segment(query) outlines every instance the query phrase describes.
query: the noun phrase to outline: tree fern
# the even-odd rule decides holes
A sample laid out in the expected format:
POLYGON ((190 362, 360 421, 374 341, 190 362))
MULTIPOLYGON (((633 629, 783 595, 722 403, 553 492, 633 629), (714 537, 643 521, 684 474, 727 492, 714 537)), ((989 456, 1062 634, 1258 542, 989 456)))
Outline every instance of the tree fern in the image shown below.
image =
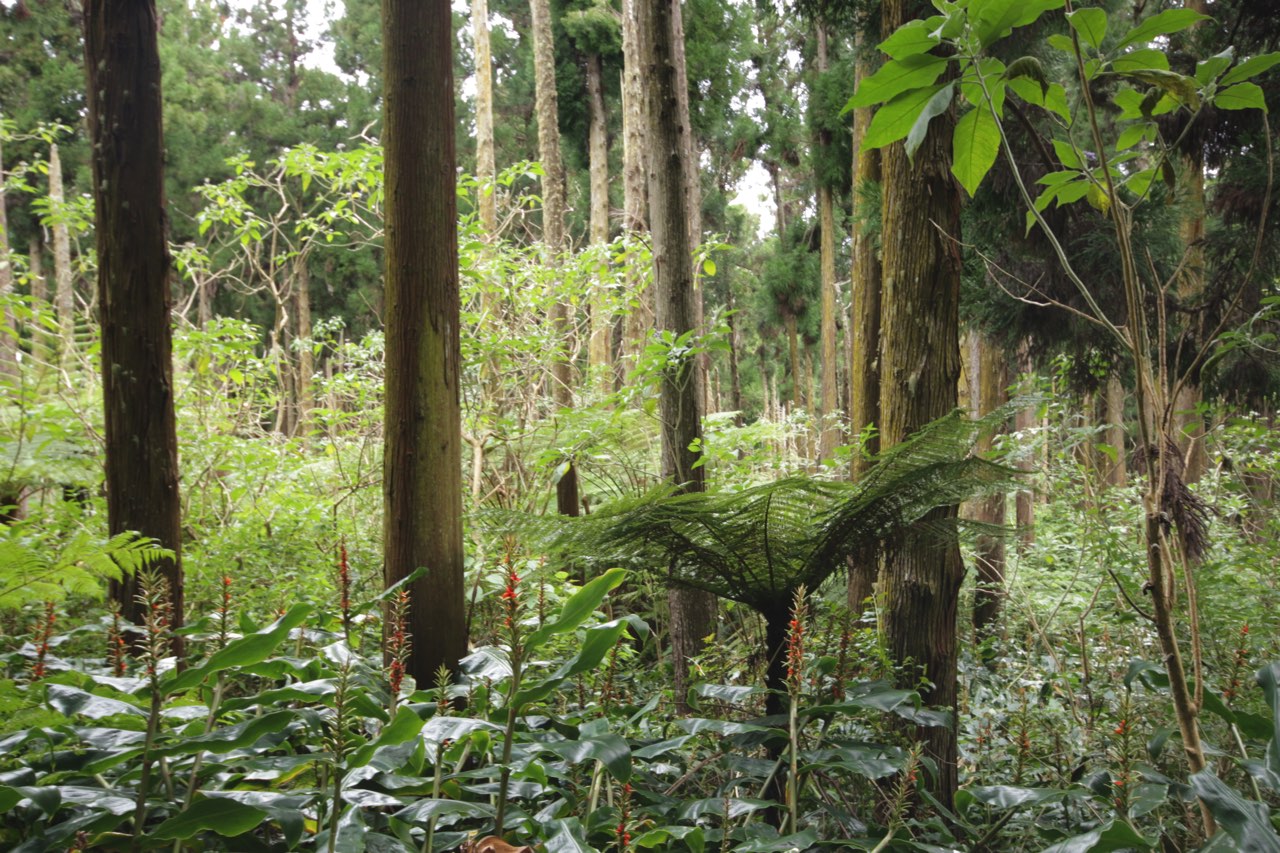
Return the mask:
POLYGON ((101 598, 104 581, 118 580, 164 558, 172 557, 172 552, 157 545, 151 540, 132 533, 122 533, 103 542, 85 532, 78 533, 56 549, 37 539, 22 537, 22 527, 0 527, 0 608, 14 609, 31 602, 58 601, 75 594, 101 598))

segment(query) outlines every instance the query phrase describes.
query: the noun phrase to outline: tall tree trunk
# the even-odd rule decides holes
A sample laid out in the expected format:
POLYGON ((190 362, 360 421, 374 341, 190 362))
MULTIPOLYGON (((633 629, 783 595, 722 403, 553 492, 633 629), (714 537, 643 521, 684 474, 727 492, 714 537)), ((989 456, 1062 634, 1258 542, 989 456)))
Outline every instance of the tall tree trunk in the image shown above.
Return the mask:
POLYGON ((1107 461, 1106 482, 1112 486, 1123 487, 1127 481, 1126 445, 1125 436, 1125 394, 1122 382, 1114 372, 1108 376, 1105 393, 1106 427, 1107 444, 1114 450, 1115 456, 1107 461))
MULTIPOLYGON (((1032 489, 1020 489, 1015 496, 1015 517, 1018 530, 1018 548, 1028 548, 1034 541, 1034 528, 1036 495, 1032 489)), ((1033 366, 1029 338, 1019 344, 1017 356, 1018 369, 1021 376, 1020 383, 1020 394, 1029 394, 1034 388, 1033 366)), ((1019 409, 1015 416, 1015 430, 1021 434, 1037 426, 1037 406, 1032 405, 1019 409)), ((1019 463, 1018 467, 1029 473, 1035 469, 1035 458, 1029 456, 1019 463)))
MULTIPOLYGON (((640 5, 650 119, 649 188, 657 330, 678 336, 695 328, 696 318, 687 193, 682 185, 683 163, 689 149, 683 139, 689 132, 679 101, 675 19, 680 0, 654 0, 640 5)), ((688 492, 704 490, 704 468, 695 465, 699 454, 690 448, 701 438, 700 396, 695 382, 696 364, 686 357, 668 368, 661 381, 660 400, 662 476, 688 492)), ((676 708, 687 714, 688 658, 700 652, 704 639, 715 630, 716 598, 707 592, 672 586, 669 595, 676 708)))
POLYGON ((730 330, 729 345, 730 393, 730 405, 736 414, 734 419, 736 424, 741 425, 743 421, 743 401, 741 389, 739 361, 740 357, 741 341, 739 322, 736 311, 736 302, 732 286, 727 291, 727 322, 730 330))
MULTIPOLYGON (((880 367, 881 263, 873 238, 867 231, 866 221, 872 212, 860 209, 859 188, 869 184, 879 184, 881 177, 880 148, 863 148, 862 141, 873 114, 869 107, 854 110, 852 147, 853 155, 853 185, 854 213, 852 231, 853 257, 851 275, 850 325, 852 338, 850 358, 850 434, 855 446, 865 434, 867 443, 851 455, 851 472, 854 479, 863 476, 870 466, 870 459, 879 449, 878 433, 868 432, 868 428, 879 426, 880 367)), ((867 599, 872 595, 880 561, 873 559, 855 560, 850 567, 847 595, 850 610, 860 615, 867 599)), ((860 42, 857 46, 855 73, 857 86, 872 73, 865 58, 865 48, 860 42)))
MULTIPOLYGON (((1203 145, 1197 141, 1193 148, 1183 151, 1181 158, 1181 185, 1184 191, 1180 232, 1187 254, 1177 289, 1179 298, 1185 303, 1195 304, 1202 299, 1206 284, 1206 260, 1204 248, 1206 232, 1205 169, 1203 145)), ((1200 480, 1206 465, 1206 453, 1204 445, 1204 417, 1200 410, 1204 397, 1198 370, 1187 378, 1173 402, 1176 436, 1184 457, 1182 480, 1190 484, 1200 480)), ((1193 326, 1191 346, 1183 348, 1193 352, 1199 347, 1206 332, 1203 328, 1203 312, 1197 312, 1187 316, 1187 322, 1193 326)), ((1210 12, 1206 0, 1184 0, 1184 8, 1206 15, 1210 12)), ((1189 34, 1201 28, 1203 20, 1192 24, 1189 34)), ((1191 135, 1198 141, 1202 134, 1194 128, 1191 135)))
POLYGON ((5 191, 5 175, 2 146, 0 148, 0 386, 7 384, 17 385, 18 376, 18 358, 19 342, 16 321, 9 302, 14 293, 14 281, 7 221, 7 195, 5 191))
MULTIPOLYGON (((647 109, 641 81, 642 64, 638 34, 637 7, 639 0, 622 0, 622 39, 624 62, 621 86, 623 111, 623 182, 624 196, 623 231, 634 238, 645 230, 647 203, 647 167, 646 163, 647 109)), ((645 277, 636 271, 637 265, 628 263, 626 267, 627 291, 632 301, 632 307, 624 320, 621 381, 627 370, 633 369, 644 347, 644 342, 652 323, 653 289, 640 293, 645 277)))
MULTIPOLYGON (((882 223, 883 264, 881 414, 883 444, 891 447, 956 406, 959 369, 958 315, 961 260, 957 245, 948 239, 959 237, 960 200, 950 170, 950 145, 954 116, 949 112, 934 119, 912 163, 900 141, 882 151, 884 185, 882 223)), ((914 687, 923 674, 934 686, 923 694, 927 703, 956 710, 957 602, 964 569, 957 543, 908 533, 889 552, 883 573, 886 604, 885 626, 890 655, 897 664, 904 665, 902 684, 914 687)), ((921 727, 916 734, 939 769, 930 785, 948 808, 957 788, 957 746, 955 721, 948 727, 921 727)), ((888 33, 925 12, 927 4, 912 0, 883 0, 881 31, 888 33)), ((935 522, 955 517, 956 507, 937 509, 926 518, 935 522)))
MULTIPOLYGON (((837 305, 835 259, 836 246, 834 204, 831 188, 819 174, 816 178, 820 226, 821 314, 820 321, 821 353, 821 404, 822 426, 818 456, 822 461, 831 457, 841 440, 840 425, 836 418, 838 407, 838 354, 836 320, 837 305)), ((817 70, 820 77, 828 72, 828 49, 826 29, 820 22, 817 26, 817 70)), ((831 133, 823 129, 819 134, 818 144, 824 148, 831 145, 831 133)))
MULTIPOLYGON (((108 527, 112 536, 130 530, 152 538, 175 554, 158 566, 169 586, 172 609, 170 627, 179 628, 183 621, 183 588, 177 446, 172 367, 170 265, 167 243, 163 164, 161 75, 155 0, 86 0, 84 7, 84 42, 98 265, 108 527)), ((130 577, 112 586, 125 618, 139 624, 145 615, 137 598, 137 578, 130 577)), ((181 656, 181 641, 175 640, 175 652, 181 656)))
POLYGON ((789 367, 791 375, 791 402, 793 411, 802 408, 803 383, 798 331, 796 315, 788 311, 784 316, 784 324, 787 337, 789 356, 789 367))
POLYGON ((75 351, 74 334, 74 302, 73 279, 71 266, 69 229, 62 217, 62 210, 65 204, 62 169, 58 146, 52 143, 50 150, 48 179, 50 202, 56 218, 51 227, 53 242, 53 258, 55 278, 55 295, 54 300, 55 314, 59 331, 59 349, 60 365, 66 370, 75 351))
MULTIPOLYGON (((682 138, 683 156, 681 166, 686 204, 690 265, 698 252, 702 238, 702 201, 700 152, 692 130, 682 3, 676 2, 672 8, 672 39, 678 118, 685 130, 682 138)), ((710 353, 702 352, 695 357, 694 383, 703 412, 709 411, 708 383, 710 363, 710 353)), ((704 333, 704 291, 700 284, 697 270, 693 274, 693 328, 704 333)))
POLYGON ((28 266, 30 278, 30 292, 32 303, 32 309, 37 315, 30 323, 31 352, 33 360, 38 370, 42 371, 48 366, 50 355, 53 349, 48 328, 39 319, 39 313, 48 310, 48 285, 44 274, 43 257, 43 246, 40 229, 36 229, 29 238, 28 251, 28 266))
MULTIPOLYGON (((977 579, 973 617, 974 626, 979 639, 989 636, 994 632, 1005 595, 1005 544, 1002 536, 980 534, 975 545, 975 564, 977 579)), ((1004 355, 987 336, 975 331, 974 336, 976 352, 972 360, 974 369, 971 382, 974 389, 972 408, 977 417, 985 417, 1007 402, 1008 377, 1004 355)), ((979 500, 974 516, 978 522, 998 526, 1004 526, 1006 500, 1002 493, 979 500)), ((992 437, 983 436, 977 448, 978 453, 988 453, 992 446, 992 437)))
MULTIPOLYGON (((590 201, 590 242, 600 247, 609 241, 609 208, 607 116, 603 94, 602 61, 598 54, 591 54, 586 59, 588 101, 590 116, 589 139, 590 201)), ((603 394, 610 392, 613 386, 612 365, 613 318, 608 308, 609 299, 604 285, 608 272, 608 263, 603 263, 600 269, 600 279, 593 290, 590 321, 589 366, 603 394)))
POLYGON ((452 67, 453 32, 449 0, 382 0, 382 29, 385 69, 384 128, 386 207, 386 384, 384 482, 384 548, 386 585, 392 585, 424 566, 430 571, 412 583, 410 626, 413 639, 408 671, 420 687, 432 685, 441 664, 454 671, 466 648, 463 567, 459 336, 460 310, 456 224, 455 131, 452 67))
POLYGON ((471 0, 471 17, 473 39, 475 47, 476 111, 476 166, 477 176, 484 186, 478 201, 479 220, 484 239, 490 241, 496 240, 498 228, 496 206, 496 164, 493 109, 492 60, 488 5, 487 0, 471 0))
MULTIPOLYGON (((567 247, 565 229, 566 191, 559 130, 553 35, 549 0, 530 0, 535 77, 535 87, 539 156, 543 169, 542 185, 543 203, 543 238, 550 264, 557 268, 567 247)), ((560 342, 552 363, 552 399, 558 409, 567 409, 573 407, 573 372, 568 355, 568 336, 571 332, 571 306, 559 300, 553 308, 550 319, 560 342)), ((579 515, 577 473, 572 459, 568 463, 557 485, 557 508, 561 514, 573 516, 579 515)))

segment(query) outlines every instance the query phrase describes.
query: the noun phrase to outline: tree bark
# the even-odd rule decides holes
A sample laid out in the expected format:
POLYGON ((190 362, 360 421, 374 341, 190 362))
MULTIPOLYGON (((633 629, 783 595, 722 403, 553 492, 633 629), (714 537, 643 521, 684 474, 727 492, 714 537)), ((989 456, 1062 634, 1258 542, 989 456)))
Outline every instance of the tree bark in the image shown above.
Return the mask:
POLYGON ((32 310, 36 315, 29 323, 32 359, 38 370, 42 372, 48 366, 50 355, 52 350, 49 331, 39 319, 39 313, 48 310, 48 298, 47 281, 44 275, 43 256, 43 246, 40 232, 37 228, 30 237, 28 247, 28 266, 30 278, 30 292, 32 303, 32 310))
MULTIPOLYGON (((590 205, 590 243, 601 247, 609 241, 608 140, 606 120, 607 116, 603 94, 602 61, 598 54, 591 54, 586 61, 588 101, 590 114, 589 139, 590 205)), ((609 393, 613 388, 612 365, 613 318, 607 306, 609 301, 605 287, 608 270, 607 262, 600 266, 600 279, 593 290, 590 321, 591 328, 588 357, 590 370, 602 393, 609 393)))
POLYGON ((1107 444, 1115 450, 1115 458, 1107 461, 1106 481, 1110 486, 1123 487, 1127 482, 1126 443, 1125 438, 1125 394, 1122 381, 1113 373, 1108 376, 1106 387, 1106 427, 1107 444))
MULTIPOLYGON (((623 110, 623 178, 624 199, 623 230, 634 239, 646 230, 647 192, 647 167, 646 160, 647 110, 641 80, 642 60, 637 18, 637 0, 622 0, 622 38, 624 65, 621 85, 623 110)), ((644 277, 635 272, 636 264, 626 264, 627 286, 632 305, 624 321, 622 353, 623 359, 619 382, 625 377, 625 371, 633 369, 643 349, 648 330, 652 327, 653 303, 652 289, 641 293, 644 277)))
MULTIPOLYGON (((158 569, 169 584, 172 608, 171 629, 183 623, 183 598, 178 459, 172 369, 170 265, 164 192, 161 78, 155 0, 86 0, 84 7, 84 41, 98 265, 108 524, 111 535, 133 530, 172 550, 175 558, 161 562, 158 569)), ((130 577, 112 586, 125 618, 139 624, 145 616, 137 599, 137 579, 130 577)), ((174 640, 174 650, 181 660, 181 640, 174 640)))
POLYGON ((466 651, 463 568, 459 337, 460 311, 456 222, 455 131, 452 68, 452 19, 448 0, 382 0, 382 31, 385 68, 384 129, 386 208, 386 389, 384 479, 384 548, 386 585, 392 585, 424 566, 429 571, 413 583, 410 623, 413 639, 408 671, 420 687, 432 685, 441 664, 456 673, 458 661, 466 651))
POLYGON ((74 334, 74 296, 70 254, 70 241, 68 225, 60 219, 65 202, 62 169, 58 146, 51 143, 49 162, 49 198, 55 219, 51 227, 53 242, 53 258, 55 281, 54 307, 59 333, 58 351, 61 366, 66 370, 75 351, 74 334))
POLYGON ((471 0, 471 18, 475 55, 476 101, 476 175, 483 185, 478 201, 479 221, 484 238, 490 242, 496 239, 498 229, 495 192, 496 164, 493 110, 492 60, 488 5, 487 0, 471 0))
MULTIPOLYGON (((681 178, 688 148, 683 139, 689 132, 679 100, 675 18, 680 0, 653 0, 641 6, 650 125, 649 177, 650 221, 658 330, 680 336, 697 326, 689 224, 688 198, 681 178)), ((693 359, 685 357, 669 367, 662 378, 660 400, 662 475, 688 493, 705 489, 704 468, 695 465, 700 455, 690 447, 701 438, 701 401, 695 378, 697 369, 693 359)), ((701 650, 704 638, 715 630, 716 597, 703 591, 673 586, 668 593, 676 706, 687 714, 688 658, 701 650)))
POLYGON ((19 344, 16 321, 9 303, 14 291, 14 282, 7 222, 7 195, 5 191, 5 175, 2 146, 0 149, 0 385, 16 385, 18 380, 18 358, 19 344))
MULTIPOLYGON (((1005 596, 1005 544, 1002 536, 980 534, 975 545, 975 564, 977 579, 973 617, 976 634, 980 640, 994 633, 1005 596)), ((1007 401, 1008 379, 1004 355, 982 332, 974 332, 976 354, 972 360, 974 369, 971 381, 974 390, 972 407, 976 416, 985 418, 1007 401)), ((1006 514, 1004 494, 997 494, 978 501, 974 513, 975 521, 1003 527, 1006 514)), ((990 452, 993 443, 991 436, 982 436, 976 449, 980 453, 990 452)))
MULTIPOLYGON (((956 405, 959 368, 958 315, 961 262, 958 246, 949 240, 960 236, 960 199, 950 171, 950 145, 954 116, 950 112, 934 119, 912 164, 900 142, 883 150, 883 292, 881 328, 883 365, 880 401, 883 446, 894 446, 931 421, 948 413, 956 405)), ((923 694, 926 702, 956 711, 957 601, 964 570, 957 542, 908 532, 889 552, 882 575, 886 602, 885 630, 891 658, 903 668, 902 685, 915 686, 922 675, 934 685, 923 694)), ((955 721, 948 727, 922 727, 915 733, 939 768, 930 788, 949 808, 957 786, 957 745, 955 721)), ((882 32, 888 33, 925 12, 927 5, 911 0, 885 0, 882 5, 882 32)), ((956 517, 955 506, 932 511, 925 520, 936 522, 956 517)))
MULTIPOLYGON (((866 230, 865 221, 870 212, 860 211, 859 188, 868 184, 879 184, 881 177, 880 149, 862 147, 862 141, 874 112, 869 107, 854 110, 852 143, 854 212, 852 232, 853 256, 851 275, 850 325, 852 338, 850 358, 850 434, 856 448, 851 458, 851 473, 854 480, 864 475, 870 466, 871 458, 879 449, 878 433, 867 429, 879 427, 880 364, 881 262, 873 237, 866 230), (858 445, 865 434, 865 445, 858 445)), ((848 607, 855 614, 862 614, 867 599, 872 596, 880 561, 868 558, 854 561, 850 568, 847 592, 848 607)), ((857 85, 872 73, 864 56, 865 46, 858 44, 855 72, 857 85)))
MULTIPOLYGON (((1034 528, 1036 495, 1032 489, 1020 489, 1015 496, 1015 515, 1019 548, 1025 548, 1034 543, 1034 528)), ((1029 339, 1020 343, 1017 356, 1019 372, 1021 376, 1020 389, 1022 394, 1029 393, 1034 387, 1032 372, 1034 367, 1031 358, 1029 339)), ((1018 410, 1015 416, 1015 430, 1021 433, 1037 427, 1036 406, 1029 406, 1018 410)), ((1019 468, 1029 473, 1035 470, 1035 458, 1028 458, 1018 464, 1019 468)))
MULTIPOLYGON (((822 427, 820 435, 819 458, 824 461, 832 456, 841 439, 841 431, 836 415, 839 408, 838 395, 838 353, 836 323, 837 302, 836 291, 835 250, 836 246, 834 204, 831 188, 819 174, 816 178, 820 226, 821 316, 820 321, 821 353, 821 405, 822 427)), ((825 28, 820 22, 817 26, 817 70, 819 75, 825 75, 828 69, 827 33, 825 28)), ((830 131, 823 130, 819 134, 818 144, 825 148, 831 144, 830 131)))
MULTIPOLYGON (((530 0, 535 77, 535 96, 538 125, 539 158, 543 168, 543 239, 551 267, 558 267, 567 247, 565 229, 566 191, 559 130, 553 35, 549 0, 530 0)), ((568 336, 572 327, 570 305, 560 300, 553 308, 550 319, 559 341, 552 363, 552 399, 558 409, 568 409, 573 407, 573 371, 568 356, 568 336)), ((571 458, 557 484, 557 508, 562 515, 579 515, 577 473, 571 458)))

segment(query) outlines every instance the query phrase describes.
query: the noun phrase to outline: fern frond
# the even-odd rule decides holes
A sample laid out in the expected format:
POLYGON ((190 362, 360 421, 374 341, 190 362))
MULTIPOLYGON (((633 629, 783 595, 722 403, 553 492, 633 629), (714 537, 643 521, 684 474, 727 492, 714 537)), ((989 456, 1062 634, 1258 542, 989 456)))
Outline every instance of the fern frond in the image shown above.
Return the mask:
POLYGON ((20 537, 16 528, 6 528, 4 536, 0 537, 0 608, 16 609, 33 602, 60 601, 69 596, 102 597, 104 581, 118 580, 125 574, 132 574, 163 559, 171 559, 174 552, 160 547, 152 540, 130 533, 119 534, 104 542, 84 532, 78 533, 56 550, 45 542, 20 537))

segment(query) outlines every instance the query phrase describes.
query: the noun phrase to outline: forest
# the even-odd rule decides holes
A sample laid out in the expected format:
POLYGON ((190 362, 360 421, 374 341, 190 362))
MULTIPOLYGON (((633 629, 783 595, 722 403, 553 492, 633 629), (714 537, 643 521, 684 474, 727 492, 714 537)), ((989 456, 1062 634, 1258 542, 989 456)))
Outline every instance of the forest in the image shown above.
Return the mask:
POLYGON ((0 849, 8 851, 372 851, 376 853, 968 851, 1280 853, 1280 207, 1270 106, 1280 106, 1280 9, 1267 0, 0 0, 0 849))

